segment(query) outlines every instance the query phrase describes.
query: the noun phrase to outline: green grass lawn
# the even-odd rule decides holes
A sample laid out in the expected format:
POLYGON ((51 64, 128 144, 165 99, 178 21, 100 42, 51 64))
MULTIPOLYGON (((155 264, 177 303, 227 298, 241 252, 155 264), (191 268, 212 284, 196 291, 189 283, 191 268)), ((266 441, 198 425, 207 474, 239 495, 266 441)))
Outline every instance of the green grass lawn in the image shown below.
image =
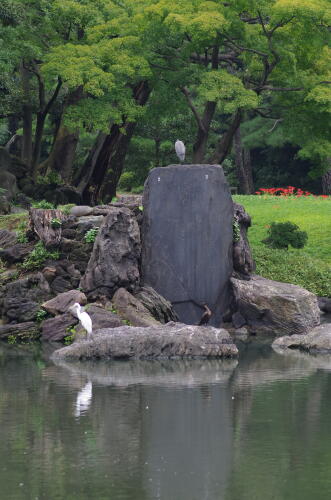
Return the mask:
POLYGON ((243 205, 252 218, 252 225, 248 234, 253 253, 257 266, 257 273, 271 279, 293 283, 304 287, 319 295, 331 296, 331 199, 307 197, 307 198, 235 195, 233 200, 243 205), (270 249, 260 242, 267 236, 268 225, 273 221, 279 222, 290 221, 298 225, 301 230, 305 230, 308 235, 308 242, 303 249, 276 250, 270 249))

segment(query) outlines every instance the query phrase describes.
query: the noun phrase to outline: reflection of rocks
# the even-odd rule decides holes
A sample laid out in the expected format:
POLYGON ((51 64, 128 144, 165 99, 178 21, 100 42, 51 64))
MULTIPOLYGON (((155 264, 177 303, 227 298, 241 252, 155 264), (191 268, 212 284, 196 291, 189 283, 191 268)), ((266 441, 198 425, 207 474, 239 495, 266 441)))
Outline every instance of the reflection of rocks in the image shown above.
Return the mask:
POLYGON ((316 352, 331 352, 331 323, 325 323, 310 331, 308 334, 302 335, 297 335, 287 336, 281 337, 275 340, 273 344, 272 344, 274 348, 291 349, 300 349, 305 351, 316 352))
MULTIPOLYGON (((295 349, 289 349, 280 347, 276 345, 273 345, 273 348, 276 353, 281 355, 282 357, 287 358, 289 362, 299 362, 305 365, 311 369, 311 374, 314 371, 319 370, 331 371, 331 353, 322 353, 311 354, 307 352, 301 350, 295 349)), ((307 374, 310 374, 307 370, 307 374)))
POLYGON ((236 356, 238 351, 229 334, 226 330, 209 327, 186 325, 178 323, 169 323, 165 325, 146 327, 136 327, 124 326, 113 329, 101 329, 94 333, 93 339, 83 342, 77 342, 67 347, 60 349, 54 353, 54 359, 158 359, 181 358, 215 358, 236 356))
POLYGON ((126 387, 132 385, 140 384, 145 385, 193 387, 204 384, 213 384, 224 383, 229 379, 237 365, 238 361, 233 359, 217 360, 199 360, 187 361, 183 360, 161 361, 136 361, 129 364, 116 362, 108 363, 100 361, 96 362, 87 361, 87 362, 71 363, 64 361, 55 359, 54 361, 57 366, 65 369, 70 376, 69 380, 76 380, 84 376, 89 380, 99 385, 126 387))
POLYGON ((265 279, 259 276, 253 276, 250 281, 231 279, 238 309, 241 315, 245 318, 251 332, 277 335, 305 333, 320 323, 320 313, 316 296, 310 292, 298 286, 286 283, 277 282, 265 279))

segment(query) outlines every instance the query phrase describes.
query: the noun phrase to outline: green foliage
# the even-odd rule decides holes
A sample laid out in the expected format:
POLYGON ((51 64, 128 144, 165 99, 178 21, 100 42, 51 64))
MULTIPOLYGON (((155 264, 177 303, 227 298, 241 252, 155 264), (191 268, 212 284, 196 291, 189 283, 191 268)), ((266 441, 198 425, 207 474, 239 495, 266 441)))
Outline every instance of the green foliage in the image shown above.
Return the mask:
POLYGON ((27 226, 27 221, 23 220, 18 224, 16 232, 17 236, 17 241, 20 243, 27 243, 28 241, 27 234, 26 236, 27 226))
POLYGON ((304 231, 300 231, 297 225, 289 221, 277 223, 273 221, 268 229, 268 237, 261 242, 272 248, 283 249, 287 249, 290 245, 294 248, 303 248, 307 241, 308 237, 307 233, 304 231))
POLYGON ((41 322, 46 318, 48 314, 46 310, 42 309, 39 309, 36 313, 35 318, 36 322, 40 323, 41 322))
POLYGON ((44 245, 40 240, 31 252, 24 260, 21 266, 23 270, 27 271, 34 270, 40 268, 47 259, 58 260, 60 255, 58 251, 49 252, 44 246, 44 245))
POLYGON ((95 240, 98 233, 99 229, 98 227, 94 228, 93 228, 89 230, 88 230, 84 236, 84 239, 86 243, 94 243, 95 240))
POLYGON ((75 205, 76 204, 67 204, 65 205, 59 205, 57 208, 62 211, 65 215, 69 215, 71 210, 75 205))
POLYGON ((7 339, 8 344, 11 344, 12 345, 17 343, 17 337, 16 339, 15 335, 9 335, 7 339))
POLYGON ((135 174, 131 171, 127 171, 122 173, 118 186, 119 190, 122 190, 127 192, 131 190, 134 186, 135 174))
POLYGON ((238 242, 240 239, 240 226, 237 217, 234 217, 233 220, 233 240, 234 242, 238 242))
POLYGON ((51 221, 51 227, 54 228, 60 228, 62 225, 62 221, 58 218, 52 218, 51 221))
POLYGON ((53 204, 45 200, 40 200, 42 201, 33 202, 32 205, 34 208, 41 209, 53 209, 55 208, 53 204))
POLYGON ((59 186, 63 184, 63 181, 59 173, 55 172, 51 172, 45 176, 38 175, 37 180, 37 184, 42 185, 44 185, 59 186))

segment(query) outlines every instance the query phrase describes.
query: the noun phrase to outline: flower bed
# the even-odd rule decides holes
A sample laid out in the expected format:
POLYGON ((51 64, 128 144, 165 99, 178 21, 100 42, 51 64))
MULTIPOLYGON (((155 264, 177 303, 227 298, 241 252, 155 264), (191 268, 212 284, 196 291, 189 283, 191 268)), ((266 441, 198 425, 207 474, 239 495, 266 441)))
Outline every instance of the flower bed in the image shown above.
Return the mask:
POLYGON ((302 189, 291 186, 287 186, 286 188, 258 188, 260 189, 254 193, 257 195, 262 195, 281 196, 285 197, 289 196, 294 197, 306 197, 311 196, 319 198, 331 199, 331 196, 325 195, 314 195, 308 191, 303 191, 302 189))

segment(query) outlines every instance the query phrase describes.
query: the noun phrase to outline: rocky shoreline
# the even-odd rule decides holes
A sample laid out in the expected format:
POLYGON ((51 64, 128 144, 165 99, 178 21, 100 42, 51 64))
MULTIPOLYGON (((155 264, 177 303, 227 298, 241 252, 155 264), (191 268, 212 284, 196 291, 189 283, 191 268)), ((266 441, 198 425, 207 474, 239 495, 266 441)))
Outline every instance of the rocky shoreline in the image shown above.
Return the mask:
POLYGON ((67 311, 76 301, 84 306, 92 319, 95 336, 93 356, 120 357, 115 346, 125 339, 124 358, 177 357, 211 357, 236 356, 238 351, 228 332, 235 338, 246 336, 263 335, 270 338, 290 335, 290 339, 312 334, 320 322, 320 308, 327 312, 330 308, 330 299, 319 299, 311 293, 297 286, 272 281, 253 275, 254 265, 247 239, 247 230, 250 224, 250 217, 240 205, 234 204, 234 211, 240 227, 240 237, 233 245, 233 274, 231 280, 232 297, 230 306, 219 328, 181 325, 170 303, 149 286, 145 286, 141 277, 141 242, 142 200, 140 196, 126 196, 111 204, 94 207, 74 206, 67 215, 56 210, 56 218, 51 210, 31 209, 25 243, 19 243, 16 232, 0 229, 0 257, 6 266, 0 274, 0 339, 15 341, 39 340, 54 342, 70 342, 76 339, 73 345, 64 348, 66 353, 76 351, 87 358, 91 343, 84 340, 84 332, 75 316, 67 311), (25 264, 41 240, 47 252, 46 258, 30 268, 25 264), (108 346, 101 356, 100 338, 108 346), (94 239, 85 238, 87 234, 94 235, 94 239), (155 352, 150 353, 150 346, 154 346, 155 352), (53 220, 60 220, 55 228, 53 220))

